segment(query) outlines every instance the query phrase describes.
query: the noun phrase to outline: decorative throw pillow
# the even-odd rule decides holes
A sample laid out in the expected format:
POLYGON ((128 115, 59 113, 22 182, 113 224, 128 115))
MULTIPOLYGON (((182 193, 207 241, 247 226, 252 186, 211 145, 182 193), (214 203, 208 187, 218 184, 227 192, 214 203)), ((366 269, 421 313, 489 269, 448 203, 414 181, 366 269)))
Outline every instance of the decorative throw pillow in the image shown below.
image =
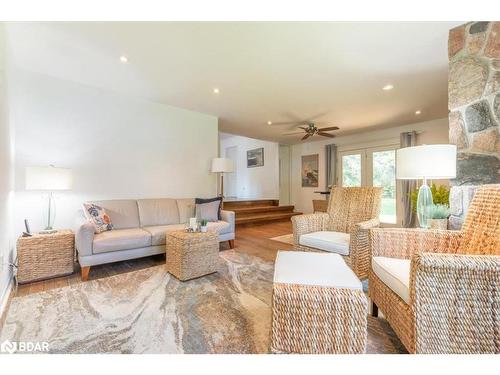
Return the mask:
POLYGON ((83 204, 86 215, 91 221, 95 228, 95 233, 100 233, 112 230, 113 226, 109 217, 103 208, 99 206, 92 203, 85 203, 83 204))
POLYGON ((220 200, 210 202, 206 203, 202 203, 196 204, 196 217, 199 219, 204 219, 210 222, 216 222, 219 220, 219 216, 220 200))
MULTIPOLYGON (((223 197, 217 197, 213 198, 206 198, 208 199, 202 198, 195 198, 195 203, 196 205, 201 204, 214 202, 218 202, 218 207, 217 216, 218 220, 221 220, 222 199, 222 198, 223 197)), ((198 217, 199 219, 199 216, 195 216, 198 217)))

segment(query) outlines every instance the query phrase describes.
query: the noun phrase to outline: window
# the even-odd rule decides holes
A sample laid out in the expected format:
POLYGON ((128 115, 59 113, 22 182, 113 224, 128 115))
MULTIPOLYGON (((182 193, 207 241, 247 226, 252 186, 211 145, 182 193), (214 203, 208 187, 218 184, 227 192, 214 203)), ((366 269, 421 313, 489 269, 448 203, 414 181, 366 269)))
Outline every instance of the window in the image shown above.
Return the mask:
POLYGON ((361 186, 361 154, 354 154, 342 156, 342 186, 361 186))
POLYGON ((385 151, 372 152, 372 186, 383 187, 380 221, 384 223, 397 224, 396 205, 396 197, 395 158, 395 150, 389 150, 385 151))
POLYGON ((375 147, 341 152, 339 153, 340 163, 340 172, 341 186, 375 186, 383 188, 381 212, 380 217, 381 222, 387 224, 397 224, 397 209, 395 167, 396 169, 396 154, 395 150, 399 146, 395 145, 386 147, 375 147))

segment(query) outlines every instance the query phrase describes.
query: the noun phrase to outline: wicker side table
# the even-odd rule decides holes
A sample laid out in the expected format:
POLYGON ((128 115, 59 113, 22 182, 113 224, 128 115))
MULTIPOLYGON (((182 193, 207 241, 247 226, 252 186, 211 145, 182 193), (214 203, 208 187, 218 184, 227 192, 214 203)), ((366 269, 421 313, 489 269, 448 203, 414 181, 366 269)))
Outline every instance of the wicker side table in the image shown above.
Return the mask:
POLYGON ((168 272, 180 280, 183 281, 203 276, 217 271, 219 256, 219 251, 218 234, 214 232, 198 233, 190 233, 183 231, 169 231, 166 235, 166 263, 168 272))
POLYGON ((367 334, 367 300, 362 290, 361 283, 338 254, 310 253, 294 251, 290 252, 279 252, 276 261, 273 288, 271 345, 271 351, 275 353, 319 354, 347 354, 362 353, 366 352, 367 334))
POLYGON ((74 233, 70 230, 61 230, 57 232, 49 234, 35 234, 31 237, 20 237, 17 241, 17 256, 18 260, 17 279, 19 283, 26 283, 71 274, 74 270, 74 233))

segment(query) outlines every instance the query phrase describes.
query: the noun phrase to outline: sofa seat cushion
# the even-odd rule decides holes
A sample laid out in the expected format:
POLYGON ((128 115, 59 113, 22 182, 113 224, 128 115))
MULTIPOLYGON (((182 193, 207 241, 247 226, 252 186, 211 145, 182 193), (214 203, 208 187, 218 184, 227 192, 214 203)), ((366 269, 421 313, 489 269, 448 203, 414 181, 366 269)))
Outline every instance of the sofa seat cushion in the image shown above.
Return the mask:
POLYGON ((410 279, 410 260, 384 257, 372 257, 372 269, 376 276, 405 302, 410 305, 410 293, 409 289, 410 279))
POLYGON ((152 245, 151 235, 149 232, 139 228, 135 228, 131 229, 121 229, 108 231, 101 233, 95 235, 93 242, 93 252, 94 254, 139 248, 150 246, 152 245))
POLYGON ((301 245, 321 250, 335 253, 343 255, 349 255, 349 249, 350 235, 346 233, 330 231, 320 231, 316 232, 310 233, 300 236, 299 243, 301 245))
POLYGON ((339 254, 334 254, 296 251, 279 251, 276 258, 274 276, 274 283, 279 283, 327 287, 344 288, 362 290, 362 284, 351 269, 347 265, 339 254))
POLYGON ((224 234, 231 233, 232 229, 231 224, 225 221, 219 220, 220 221, 212 222, 208 222, 207 225, 207 230, 216 232, 219 234, 224 234))
POLYGON ((142 229, 150 233, 152 237, 152 246, 162 245, 166 245, 166 232, 176 230, 182 230, 186 228, 186 224, 175 224, 171 225, 165 225, 153 226, 143 227, 142 229))

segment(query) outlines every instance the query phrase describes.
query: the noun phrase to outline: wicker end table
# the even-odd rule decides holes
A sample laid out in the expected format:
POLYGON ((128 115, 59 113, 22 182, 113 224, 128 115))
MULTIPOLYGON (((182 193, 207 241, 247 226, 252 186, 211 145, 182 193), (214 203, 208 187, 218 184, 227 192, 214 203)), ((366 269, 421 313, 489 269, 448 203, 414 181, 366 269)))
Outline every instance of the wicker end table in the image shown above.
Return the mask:
POLYGON ((276 260, 273 287, 271 351, 275 353, 320 354, 344 354, 365 353, 367 338, 367 299, 363 292, 361 282, 338 254, 315 253, 294 251, 279 251, 276 260))
POLYGON ((219 252, 218 234, 214 232, 198 233, 191 233, 184 231, 169 231, 166 235, 166 263, 168 272, 180 280, 183 281, 199 277, 216 272, 218 268, 219 252))
POLYGON ((61 230, 50 234, 34 234, 30 237, 19 237, 17 241, 17 257, 18 261, 17 280, 20 283, 26 283, 71 274, 74 272, 74 233, 70 230, 61 230))

